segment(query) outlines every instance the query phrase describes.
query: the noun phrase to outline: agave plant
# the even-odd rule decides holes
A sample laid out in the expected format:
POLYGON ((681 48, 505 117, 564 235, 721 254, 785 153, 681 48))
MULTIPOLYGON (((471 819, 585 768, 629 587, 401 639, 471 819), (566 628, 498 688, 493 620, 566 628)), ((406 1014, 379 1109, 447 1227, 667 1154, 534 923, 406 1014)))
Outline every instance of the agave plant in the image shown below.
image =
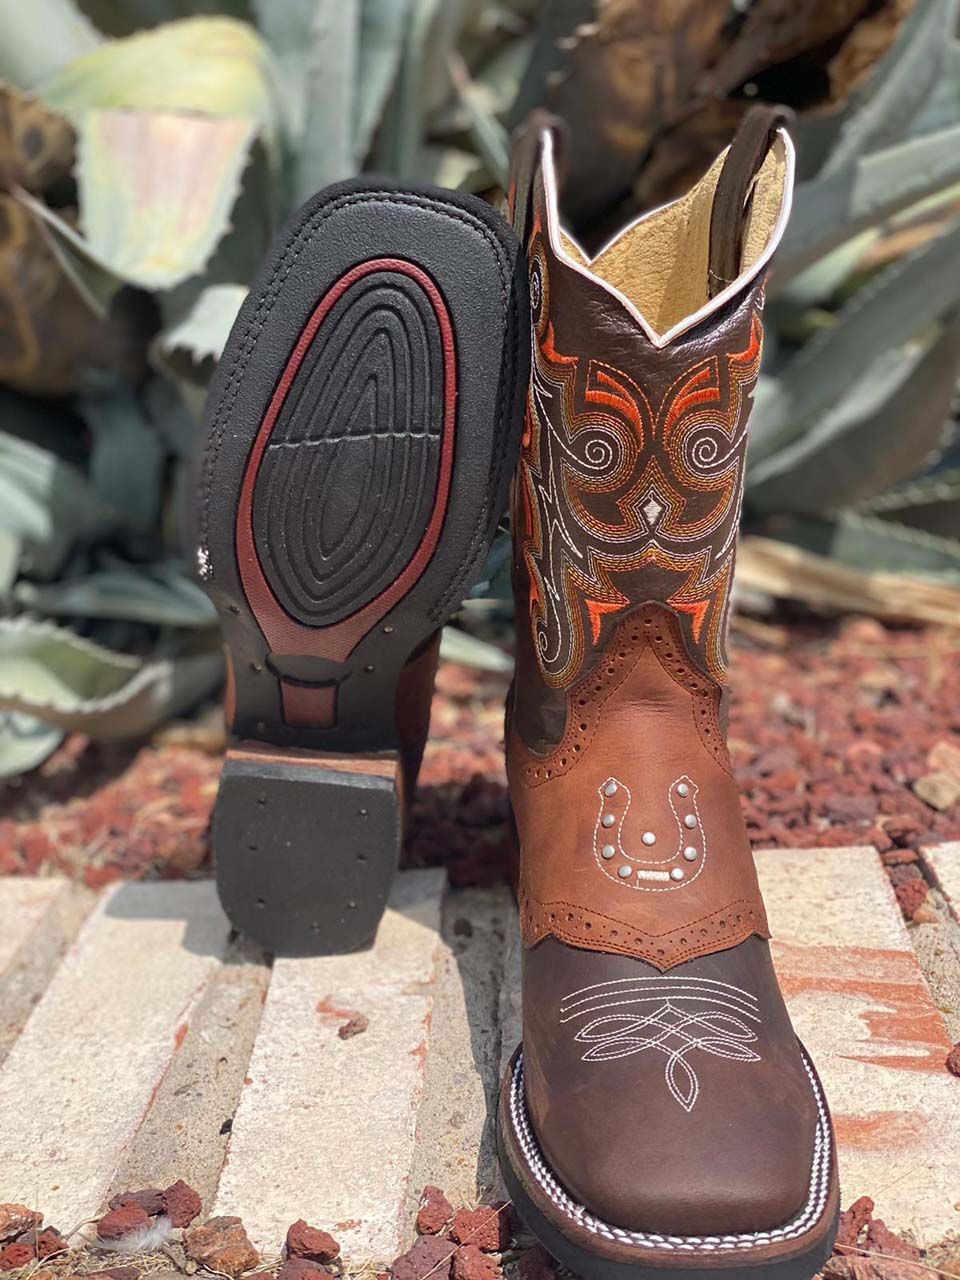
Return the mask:
POLYGON ((899 38, 844 115, 812 140, 802 120, 796 130, 801 166, 808 162, 770 289, 773 347, 757 396, 746 495, 748 529, 741 560, 741 584, 831 607, 864 609, 882 616, 960 623, 960 440, 956 420, 960 354, 960 62, 956 0, 927 0, 917 5, 899 38))
MULTIPOLYGON (((794 222, 771 294, 771 357, 758 398, 742 582, 771 593, 872 606, 877 594, 909 614, 941 616, 957 582, 960 461, 945 434, 960 358, 956 213, 960 196, 960 62, 953 39, 956 0, 796 0, 792 25, 774 0, 433 0, 31 0, 0 0, 0 602, 0 774, 20 773, 43 759, 69 729, 106 737, 138 735, 215 691, 222 675, 213 614, 186 567, 188 466, 207 382, 250 280, 278 223, 312 190, 365 168, 492 193, 505 181, 509 125, 541 101, 571 121, 570 206, 591 237, 635 207, 671 196, 727 138, 751 94, 789 101, 797 79, 821 86, 797 106, 802 179, 794 222)), ((475 612, 499 616, 507 557, 496 547, 475 612)), ((474 636, 451 632, 447 648, 470 661, 502 669, 505 655, 474 636)))
POLYGON ((480 4, 465 0, 226 0, 221 4, 175 0, 42 0, 28 7, 2 0, 0 12, 0 596, 0 774, 20 773, 44 759, 68 729, 110 738, 140 734, 215 691, 223 673, 212 610, 188 571, 183 533, 189 462, 205 387, 250 280, 278 223, 311 191, 368 166, 450 186, 489 187, 504 177, 506 136, 492 123, 513 102, 530 43, 531 3, 480 4))

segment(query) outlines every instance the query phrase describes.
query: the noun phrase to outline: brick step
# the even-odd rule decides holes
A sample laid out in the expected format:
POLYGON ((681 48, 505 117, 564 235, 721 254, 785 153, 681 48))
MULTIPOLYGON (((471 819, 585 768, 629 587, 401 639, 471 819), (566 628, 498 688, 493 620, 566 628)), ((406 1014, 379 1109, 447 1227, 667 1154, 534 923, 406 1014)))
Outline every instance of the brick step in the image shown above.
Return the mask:
MULTIPOLYGON (((0 880, 0 1028, 9 1025, 12 1044, 0 1071, 0 1198, 33 1202, 64 1230, 96 1214, 111 1193, 135 1185, 164 1185, 180 1175, 201 1190, 206 1211, 240 1215, 261 1251, 275 1256, 289 1223, 300 1216, 337 1234, 350 1265, 389 1262, 409 1234, 417 1196, 424 1182, 437 1182, 457 1202, 469 1202, 497 1186, 491 1109, 501 1065, 519 1037, 519 951, 514 910, 507 889, 445 892, 442 872, 402 872, 373 950, 348 956, 266 963, 231 940, 210 882, 123 885, 103 895, 58 966, 51 960, 48 986, 18 1036, 17 975, 40 934, 75 929, 90 904, 61 882, 0 880), (343 1039, 339 1032, 359 1013, 367 1028, 343 1039)), ((844 1203, 869 1193, 889 1225, 931 1245, 960 1228, 960 1106, 957 1081, 943 1067, 952 1040, 922 970, 875 851, 858 850, 760 851, 757 862, 774 932, 774 959, 799 1033, 817 1059, 837 1122, 844 1203)), ((926 852, 926 862, 955 911, 960 903, 960 844, 926 852)), ((920 926, 925 931, 960 930, 943 909, 944 923, 920 926)))

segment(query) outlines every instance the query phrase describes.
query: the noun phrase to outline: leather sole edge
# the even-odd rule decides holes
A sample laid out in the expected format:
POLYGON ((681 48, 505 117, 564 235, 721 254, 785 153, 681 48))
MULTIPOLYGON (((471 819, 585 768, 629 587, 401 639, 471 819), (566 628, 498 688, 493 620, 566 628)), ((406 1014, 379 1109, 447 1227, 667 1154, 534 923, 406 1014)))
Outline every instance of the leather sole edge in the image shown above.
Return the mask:
POLYGON ((630 1232, 596 1218, 569 1196, 541 1153, 527 1117, 523 1095, 522 1052, 519 1047, 508 1065, 501 1087, 497 1132, 501 1170, 518 1214, 554 1257, 587 1280, 647 1280, 666 1273, 689 1280, 707 1280, 710 1276, 744 1270, 765 1280, 807 1280, 818 1272, 831 1253, 838 1226, 839 1208, 835 1153, 826 1101, 813 1067, 802 1045, 801 1051, 820 1110, 817 1146, 811 1168, 811 1188, 817 1186, 816 1213, 809 1223, 794 1232, 787 1226, 746 1236, 683 1237, 657 1233, 630 1232), (532 1146, 541 1168, 535 1170, 526 1153, 532 1146), (550 1192, 559 1192, 560 1205, 550 1192))

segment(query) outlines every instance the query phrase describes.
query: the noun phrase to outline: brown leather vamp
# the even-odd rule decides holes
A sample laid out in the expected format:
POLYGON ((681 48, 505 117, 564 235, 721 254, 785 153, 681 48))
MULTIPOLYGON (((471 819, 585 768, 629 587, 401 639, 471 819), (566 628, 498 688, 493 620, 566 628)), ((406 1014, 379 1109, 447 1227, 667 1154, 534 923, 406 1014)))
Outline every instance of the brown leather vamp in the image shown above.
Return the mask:
POLYGON ((508 741, 508 769, 512 801, 522 847, 520 891, 521 927, 528 947, 549 934, 578 947, 641 957, 662 971, 689 959, 737 944, 752 934, 769 935, 739 802, 719 724, 720 689, 694 667, 684 653, 677 621, 664 606, 646 604, 621 622, 597 667, 569 691, 567 729, 558 747, 546 757, 531 752, 512 729, 508 741))

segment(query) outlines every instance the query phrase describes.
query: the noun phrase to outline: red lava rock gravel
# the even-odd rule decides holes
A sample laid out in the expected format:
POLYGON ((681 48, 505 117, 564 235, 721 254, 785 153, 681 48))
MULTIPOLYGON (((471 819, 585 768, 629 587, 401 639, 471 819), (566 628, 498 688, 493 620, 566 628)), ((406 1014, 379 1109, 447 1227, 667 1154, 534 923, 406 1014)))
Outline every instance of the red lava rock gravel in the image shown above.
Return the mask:
POLYGON ((456 1245, 438 1235, 423 1235, 417 1239, 413 1246, 392 1263, 390 1270, 393 1280, 426 1280, 427 1275, 443 1280, 450 1276, 452 1260, 457 1249, 456 1245))
POLYGON ((240 1218, 235 1216, 221 1216, 209 1219, 206 1223, 188 1230, 184 1236, 184 1246, 187 1256, 210 1270, 221 1272, 231 1277, 236 1277, 260 1264, 260 1257, 247 1235, 240 1218))
POLYGON ((17 1239, 17 1244, 26 1244, 33 1252, 34 1258, 44 1260, 63 1251, 65 1247, 64 1239, 58 1230, 52 1227, 41 1229, 35 1227, 20 1235, 17 1239))
POLYGON ((422 1235, 433 1235, 441 1233, 453 1217, 453 1207, 443 1192, 437 1186, 427 1185, 423 1189, 416 1219, 416 1230, 422 1235))
POLYGON ((315 1280, 319 1277, 326 1277, 331 1273, 320 1264, 301 1257, 290 1257, 283 1262, 277 1273, 277 1280, 315 1280))
POLYGON ((118 1209, 133 1205, 139 1206, 148 1216, 157 1216, 165 1212, 164 1193, 159 1189, 151 1188, 137 1191, 128 1191, 113 1197, 109 1202, 109 1209, 118 1209))
POLYGON ((341 1040, 349 1039, 366 1031, 369 1026, 369 1018, 361 1012, 353 1016, 338 1029, 338 1035, 341 1040))
POLYGON ((35 1254, 33 1248, 28 1244, 16 1242, 7 1244, 0 1250, 0 1271, 12 1271, 26 1266, 35 1261, 35 1254))
POLYGON ((922 1251, 909 1241, 889 1230, 883 1221, 872 1217, 874 1206, 873 1199, 863 1196, 842 1213, 834 1252, 823 1270, 823 1280, 914 1280, 921 1269, 917 1265, 922 1259, 922 1251))
POLYGON ((495 1206, 481 1206, 475 1209, 461 1209, 454 1216, 452 1225, 449 1233, 452 1239, 463 1245, 470 1244, 485 1252, 498 1252, 506 1248, 510 1237, 510 1228, 506 1207, 502 1205, 495 1206))
POLYGON ((518 1268, 520 1280, 556 1280, 556 1262, 541 1244, 537 1244, 524 1251, 520 1258, 518 1268))
POLYGON ((151 1219, 138 1202, 127 1202, 118 1208, 109 1210, 97 1223, 96 1228, 98 1238, 104 1241, 117 1241, 136 1232, 144 1230, 151 1226, 151 1219))
POLYGON ((43 1215, 17 1203, 1 1203, 0 1208, 0 1244, 7 1243, 31 1228, 42 1225, 43 1215))
POLYGON ((165 1213, 174 1228, 187 1228, 200 1214, 202 1206, 201 1198, 197 1192, 182 1180, 178 1180, 161 1193, 161 1212, 165 1213))
POLYGON ((319 1263, 331 1262, 340 1255, 341 1246, 334 1237, 325 1231, 309 1225, 301 1218, 289 1227, 286 1237, 286 1249, 288 1257, 296 1257, 319 1263))
POLYGON ((467 1244, 460 1247, 453 1257, 452 1270, 453 1280, 498 1280, 503 1274, 499 1265, 494 1259, 473 1244, 467 1244))
MULTIPOLYGON (((960 838, 960 800, 940 810, 917 791, 942 804, 949 798, 943 776, 960 780, 960 636, 944 628, 899 628, 860 618, 838 622, 744 623, 732 633, 730 746, 751 839, 760 847, 872 845, 882 853, 912 853, 925 844, 960 838), (935 790, 920 781, 935 775, 935 790)), ((0 874, 59 872, 99 885, 120 877, 181 876, 209 870, 207 831, 221 761, 197 749, 93 744, 74 734, 48 763, 6 790, 6 816, 0 820, 0 874)), ((440 668, 420 786, 412 805, 405 852, 406 866, 446 864, 454 884, 490 885, 510 874, 514 857, 502 754, 504 678, 444 663, 440 668)), ((919 885, 899 894, 907 915, 923 907, 919 885)))
POLYGON ((953 1047, 947 1056, 945 1064, 948 1070, 954 1075, 960 1077, 960 1041, 953 1047))

